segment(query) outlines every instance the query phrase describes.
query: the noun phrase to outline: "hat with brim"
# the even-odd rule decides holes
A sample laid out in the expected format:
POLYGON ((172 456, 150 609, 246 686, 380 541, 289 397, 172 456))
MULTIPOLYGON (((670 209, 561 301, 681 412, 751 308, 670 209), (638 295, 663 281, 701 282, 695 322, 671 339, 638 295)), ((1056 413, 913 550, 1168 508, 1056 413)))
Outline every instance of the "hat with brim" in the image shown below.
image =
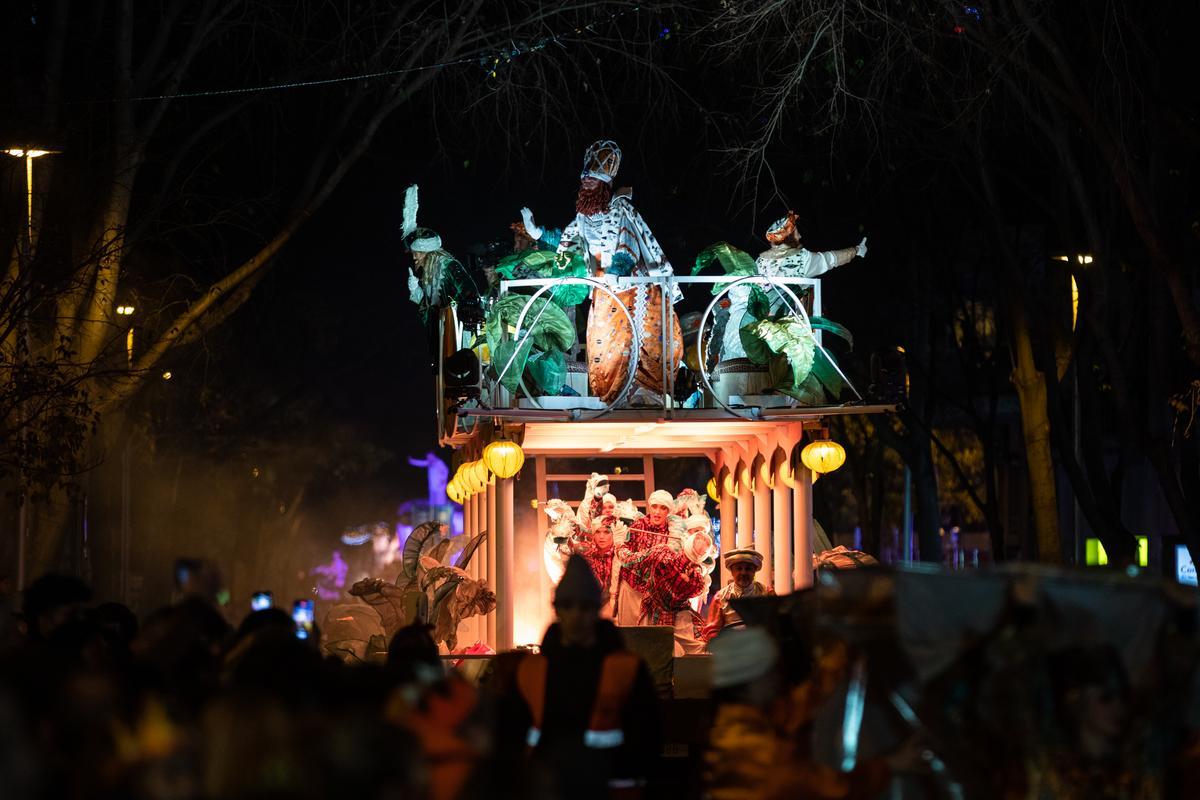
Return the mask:
POLYGON ((762 569, 763 558, 761 554, 754 550, 746 548, 727 551, 724 556, 725 564, 727 568, 731 567, 736 564, 743 563, 751 564, 756 571, 762 569))

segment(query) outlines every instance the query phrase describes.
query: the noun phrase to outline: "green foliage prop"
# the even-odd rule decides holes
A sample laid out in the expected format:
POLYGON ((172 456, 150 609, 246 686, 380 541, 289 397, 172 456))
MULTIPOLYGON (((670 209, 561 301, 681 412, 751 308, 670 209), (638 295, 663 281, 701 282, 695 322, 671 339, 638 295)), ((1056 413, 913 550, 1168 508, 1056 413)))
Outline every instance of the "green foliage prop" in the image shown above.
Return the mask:
POLYGON ((543 394, 551 395, 558 394, 565 382, 566 374, 565 354, 576 342, 574 325, 559 306, 544 296, 536 298, 531 304, 522 324, 519 340, 512 338, 516 333, 516 322, 529 300, 527 295, 511 294, 499 300, 492 308, 485 323, 485 335, 492 355, 491 368, 494 375, 500 376, 501 383, 508 391, 516 393, 522 375, 529 366, 529 378, 543 394))

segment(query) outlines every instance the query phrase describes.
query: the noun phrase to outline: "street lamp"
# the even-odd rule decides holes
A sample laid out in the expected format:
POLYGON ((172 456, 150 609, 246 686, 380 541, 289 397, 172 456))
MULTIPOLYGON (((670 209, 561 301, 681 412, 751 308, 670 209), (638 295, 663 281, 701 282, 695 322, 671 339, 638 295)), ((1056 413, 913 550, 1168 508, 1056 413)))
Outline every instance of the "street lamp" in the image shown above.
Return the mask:
POLYGON ((11 147, 2 151, 7 155, 16 158, 21 158, 25 160, 26 168, 26 184, 27 214, 26 237, 26 260, 32 254, 33 226, 33 169, 34 159, 44 156, 60 152, 56 150, 25 147, 11 147))
MULTIPOLYGON (((28 285, 28 271, 32 258, 33 244, 33 191, 34 183, 33 163, 36 158, 57 152, 56 150, 26 146, 12 146, 1 151, 11 157, 24 159, 26 167, 26 229, 21 254, 20 271, 23 288, 22 294, 26 296, 28 285)), ((24 464, 21 468, 21 489, 18 524, 17 589, 22 590, 25 585, 26 554, 28 527, 28 500, 24 484, 24 464)), ((28 332, 27 328, 28 296, 22 304, 22 318, 21 325, 22 337, 27 343, 28 332)))

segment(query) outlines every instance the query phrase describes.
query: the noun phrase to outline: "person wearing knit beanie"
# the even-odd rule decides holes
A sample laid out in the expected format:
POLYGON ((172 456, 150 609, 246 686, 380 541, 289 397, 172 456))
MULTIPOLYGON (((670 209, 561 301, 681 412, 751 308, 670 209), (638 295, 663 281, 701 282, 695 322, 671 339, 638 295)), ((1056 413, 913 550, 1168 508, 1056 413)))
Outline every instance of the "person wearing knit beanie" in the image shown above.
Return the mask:
POLYGON ((556 607, 572 603, 599 608, 601 600, 602 590, 586 560, 581 555, 574 553, 569 558, 562 578, 556 588, 553 602, 556 607))

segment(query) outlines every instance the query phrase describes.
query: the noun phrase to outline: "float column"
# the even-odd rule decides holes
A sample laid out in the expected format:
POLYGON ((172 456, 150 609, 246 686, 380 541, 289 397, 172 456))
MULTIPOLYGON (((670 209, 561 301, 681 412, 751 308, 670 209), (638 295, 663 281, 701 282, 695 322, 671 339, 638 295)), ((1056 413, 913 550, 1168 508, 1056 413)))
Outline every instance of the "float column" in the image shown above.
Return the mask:
POLYGON ((720 549, 722 554, 735 548, 737 510, 736 506, 737 500, 736 495, 729 492, 721 475, 718 472, 717 479, 720 499, 719 504, 720 532, 720 549))
POLYGON ((497 604, 496 627, 496 648, 498 652, 511 650, 514 643, 514 598, 513 594, 514 560, 514 489, 512 478, 497 479, 496 516, 497 531, 496 550, 496 592, 497 604))
POLYGON ((774 572, 773 577, 774 589, 777 594, 787 594, 793 590, 792 526, 792 492, 784 478, 791 480, 789 460, 783 459, 777 468, 774 476, 773 505, 774 572))
MULTIPOLYGON (((485 499, 486 507, 487 533, 487 543, 486 578, 488 586, 493 592, 497 592, 497 522, 496 489, 497 481, 496 477, 491 477, 487 486, 485 499)), ((497 645, 497 608, 487 615, 487 643, 495 650, 501 650, 497 645)))
POLYGON ((793 508, 794 512, 793 527, 794 585, 797 590, 810 588, 813 584, 812 555, 812 480, 811 471, 805 466, 801 465, 796 469, 795 486, 793 490, 793 508))
POLYGON ((736 475, 738 491, 736 535, 735 542, 738 549, 753 547, 754 513, 754 500, 749 472, 743 462, 739 461, 736 468, 736 475))
POLYGON ((763 469, 769 469, 769 464, 764 468, 761 462, 755 465, 761 468, 753 470, 755 479, 754 496, 754 547, 762 555, 763 565, 758 579, 768 587, 773 584, 772 533, 772 490, 763 476, 763 469))

